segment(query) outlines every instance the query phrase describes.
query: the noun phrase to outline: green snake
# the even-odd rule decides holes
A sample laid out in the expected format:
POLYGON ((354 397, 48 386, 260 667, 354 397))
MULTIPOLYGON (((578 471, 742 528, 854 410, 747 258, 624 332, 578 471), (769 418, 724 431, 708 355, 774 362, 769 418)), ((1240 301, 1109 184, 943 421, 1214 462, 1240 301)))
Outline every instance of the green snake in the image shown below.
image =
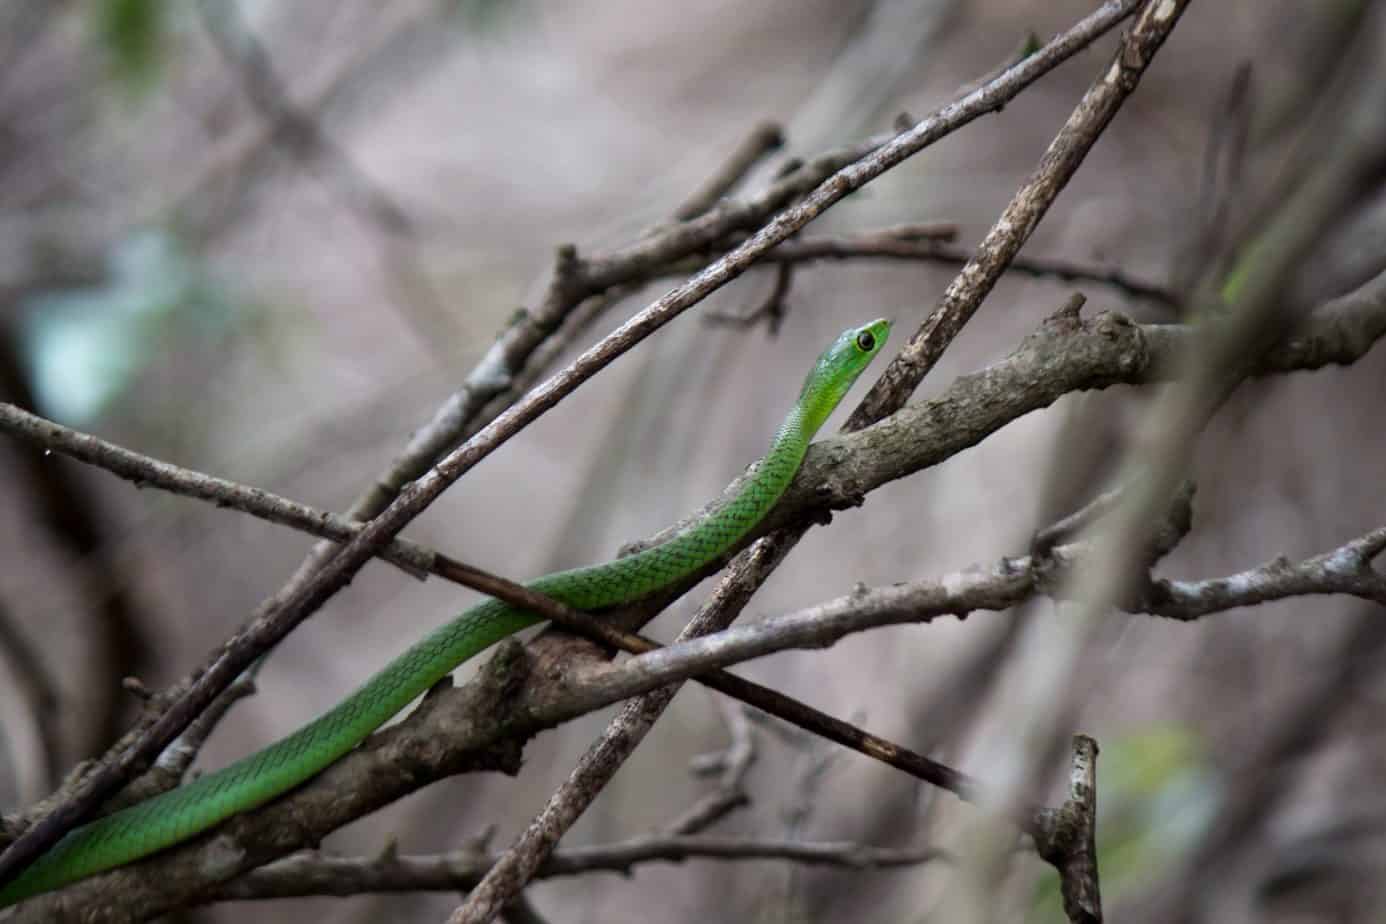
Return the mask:
MULTIPOLYGON (((0 908, 136 860, 182 842, 236 814, 258 807, 300 784, 341 758, 371 733, 466 660, 504 638, 542 620, 528 611, 491 599, 470 608, 408 649, 330 711, 279 741, 220 770, 74 829, 7 886, 0 888, 0 908)), ((770 511, 791 482, 806 453, 809 441, 882 347, 891 325, 883 319, 844 331, 820 356, 807 376, 798 399, 778 431, 769 450, 737 493, 704 517, 657 546, 611 562, 549 574, 527 586, 579 610, 598 610, 630 602, 679 581, 726 553, 770 511)))

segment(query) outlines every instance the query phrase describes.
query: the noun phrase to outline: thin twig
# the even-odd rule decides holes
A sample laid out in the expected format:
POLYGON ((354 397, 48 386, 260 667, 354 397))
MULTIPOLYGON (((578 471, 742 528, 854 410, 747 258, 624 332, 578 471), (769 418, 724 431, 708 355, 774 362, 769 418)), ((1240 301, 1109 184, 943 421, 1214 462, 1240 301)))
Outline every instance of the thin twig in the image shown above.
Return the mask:
POLYGON ((134 781, 104 807, 103 811, 108 812, 139 802, 179 785, 210 736, 235 703, 257 693, 253 676, 248 671, 220 694, 160 756, 151 770, 134 781))
MULTIPOLYGON (((137 487, 150 486, 249 514, 265 520, 339 542, 346 542, 360 532, 363 525, 331 513, 321 511, 271 492, 168 463, 59 424, 0 401, 0 430, 47 452, 55 452, 103 469, 131 482, 137 487)), ((379 555, 417 578, 433 569, 433 552, 407 540, 396 540, 382 549, 379 555)))
POLYGON ((904 403, 980 306, 1121 107, 1139 83, 1140 78, 1187 5, 1187 0, 1166 0, 1162 3, 1144 3, 1145 11, 1123 37, 1120 48, 1089 89, 1044 154, 1032 177, 1018 190, 968 262, 945 291, 942 300, 889 365, 848 422, 855 429, 884 418, 904 403))
MULTIPOLYGON (((654 863, 681 863, 693 860, 731 861, 776 860, 808 865, 855 869, 903 869, 950 858, 946 851, 934 847, 886 848, 847 842, 796 842, 730 837, 648 835, 610 845, 557 849, 536 872, 535 878, 554 878, 604 872, 630 876, 639 865, 654 863)), ((435 855, 388 855, 380 857, 330 857, 315 853, 293 855, 244 875, 206 896, 211 901, 271 899, 314 895, 347 896, 383 892, 451 891, 472 888, 497 861, 500 855, 479 856, 470 849, 435 855)))
MULTIPOLYGON (((835 260, 869 258, 891 259, 935 263, 947 266, 965 267, 973 257, 966 250, 929 241, 911 241, 880 232, 867 232, 862 234, 827 237, 799 237, 780 246, 767 259, 772 261, 794 263, 831 259, 835 260)), ((1180 297, 1166 287, 1134 278, 1117 268, 1101 268, 1063 259, 1017 256, 1006 265, 1006 270, 1038 278, 1052 278, 1064 282, 1090 282, 1110 287, 1129 296, 1148 299, 1174 309, 1181 305, 1180 297)))
MULTIPOLYGON (((1001 611, 1017 605, 1038 591, 1059 599, 1069 599, 1074 590, 1050 570, 1056 563, 1067 573, 1102 551, 1106 544, 1081 542, 1054 548, 1046 562, 1026 556, 1003 559, 989 568, 977 567, 939 579, 867 588, 790 613, 769 617, 750 625, 732 627, 702 638, 683 640, 615 664, 596 665, 570 681, 568 693, 579 699, 592 695, 592 703, 610 702, 671 677, 683 679, 710 668, 721 667, 784 650, 826 648, 849 634, 889 625, 926 623, 945 616, 964 617, 978 610, 1001 611)), ((1332 550, 1294 563, 1280 558, 1226 578, 1188 583, 1149 579, 1148 590, 1118 601, 1120 608, 1134 613, 1189 620, 1215 613, 1281 599, 1314 595, 1345 595, 1386 603, 1386 577, 1370 564, 1386 547, 1386 527, 1381 527, 1332 550)))
POLYGON ((780 149, 784 143, 783 129, 778 123, 765 122, 756 126, 748 136, 740 143, 717 171, 711 176, 674 211, 675 220, 686 221, 702 215, 736 187, 752 168, 768 155, 780 149))
POLYGON ((745 778, 756 757, 755 740, 750 723, 741 706, 733 701, 717 700, 731 739, 727 748, 716 753, 699 755, 693 762, 693 771, 700 774, 717 773, 720 778, 714 790, 704 795, 673 820, 662 827, 661 832, 666 835, 691 835, 700 833, 736 809, 749 803, 750 799, 745 786, 745 778))
POLYGON ((774 282, 771 290, 761 302, 750 310, 737 313, 709 310, 703 314, 704 323, 741 328, 751 328, 765 319, 771 337, 777 335, 789 308, 785 301, 792 286, 793 278, 793 263, 781 262, 774 270, 774 282))

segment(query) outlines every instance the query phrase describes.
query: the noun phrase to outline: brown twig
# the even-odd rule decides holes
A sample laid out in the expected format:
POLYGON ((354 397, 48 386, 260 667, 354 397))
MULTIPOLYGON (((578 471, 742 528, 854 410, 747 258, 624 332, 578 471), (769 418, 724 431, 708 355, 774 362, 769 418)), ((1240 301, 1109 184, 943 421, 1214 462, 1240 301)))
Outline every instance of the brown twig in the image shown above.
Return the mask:
POLYGON ((235 704, 257 692, 253 676, 247 671, 218 696, 159 757, 149 772, 136 779, 103 808, 103 812, 110 812, 144 800, 179 785, 212 733, 235 704))
MULTIPOLYGON (((785 263, 868 258, 888 259, 935 263, 946 266, 965 267, 973 257, 965 250, 928 241, 905 240, 885 232, 869 232, 861 234, 830 237, 799 237, 780 246, 766 259, 785 263)), ((1102 268, 1056 258, 1027 257, 1015 255, 1005 267, 1005 271, 1041 278, 1052 278, 1064 282, 1090 282, 1110 287, 1131 297, 1148 299, 1171 308, 1178 308, 1182 303, 1180 298, 1168 288, 1132 277, 1118 268, 1102 268)))
MULTIPOLYGON (((650 835, 612 844, 556 850, 536 872, 535 878, 553 878, 602 872, 630 875, 639 866, 651 863, 682 863, 691 860, 739 861, 746 860, 779 860, 798 864, 856 869, 902 869, 950 858, 946 851, 933 847, 885 848, 847 842, 792 842, 731 837, 675 835, 650 835)), ((291 856, 244 875, 204 897, 210 901, 255 900, 315 895, 348 896, 379 892, 451 891, 471 889, 499 859, 497 854, 479 856, 470 849, 441 854, 412 856, 389 853, 378 857, 330 857, 312 853, 291 856)))
POLYGON ((1065 914, 1073 924, 1099 924, 1103 919, 1097 862, 1096 828, 1097 816, 1096 764, 1099 749, 1096 740, 1083 735, 1073 737, 1069 781, 1069 795, 1064 804, 1049 816, 1044 837, 1036 841, 1037 851, 1059 871, 1061 893, 1065 914))
MULTIPOLYGON (((1102 550, 1106 542, 1081 542, 1052 549, 1047 561, 1026 556, 1003 559, 989 568, 976 567, 933 581, 909 582, 857 591, 795 612, 766 618, 751 625, 731 627, 702 638, 683 640, 616 664, 595 666, 569 683, 568 693, 576 699, 592 695, 594 704, 609 702, 674 676, 682 680, 707 670, 789 649, 827 647, 849 634, 888 625, 928 622, 949 615, 963 617, 977 610, 1006 610, 1038 592, 1068 600, 1074 591, 1051 571, 1056 566, 1068 573, 1102 550)), ((1379 603, 1386 602, 1386 576, 1370 565, 1386 548, 1386 527, 1379 528, 1328 552, 1293 563, 1279 559, 1226 578, 1187 583, 1147 578, 1148 590, 1118 602, 1122 610, 1187 620, 1273 600, 1310 595, 1348 595, 1379 603)))
POLYGON ((701 775, 718 774, 717 786, 660 829, 662 834, 684 836, 700 833, 736 809, 748 804, 750 799, 745 786, 745 778, 756 757, 755 740, 750 723, 741 706, 733 701, 717 700, 731 739, 726 749, 710 754, 699 755, 692 764, 693 772, 701 775))
MULTIPOLYGON (((54 422, 6 403, 0 403, 0 431, 30 444, 43 451, 58 453, 113 473, 139 487, 150 486, 242 512, 338 542, 345 542, 361 531, 361 524, 333 514, 315 509, 267 491, 168 463, 54 422)), ((381 550, 380 557, 419 578, 433 569, 433 552, 406 540, 396 540, 381 550)))
POLYGON ((748 136, 740 143, 717 171, 711 176, 674 211, 674 218, 679 221, 686 221, 704 214, 735 188, 754 166, 770 154, 780 149, 784 143, 783 129, 778 123, 765 122, 756 126, 748 136))
POLYGON ((749 311, 734 313, 709 310, 703 314, 704 323, 742 328, 751 328, 765 319, 771 337, 777 335, 789 308, 785 301, 792 286, 793 278, 793 263, 781 262, 775 269, 772 289, 760 303, 749 311))
POLYGON ((1187 5, 1187 0, 1165 0, 1146 4, 1135 24, 1123 37, 1117 53, 1092 84, 1042 158, 1031 178, 1018 190, 968 262, 947 289, 938 305, 889 365, 848 422, 855 429, 881 419, 903 404, 980 306, 1130 94, 1187 5))

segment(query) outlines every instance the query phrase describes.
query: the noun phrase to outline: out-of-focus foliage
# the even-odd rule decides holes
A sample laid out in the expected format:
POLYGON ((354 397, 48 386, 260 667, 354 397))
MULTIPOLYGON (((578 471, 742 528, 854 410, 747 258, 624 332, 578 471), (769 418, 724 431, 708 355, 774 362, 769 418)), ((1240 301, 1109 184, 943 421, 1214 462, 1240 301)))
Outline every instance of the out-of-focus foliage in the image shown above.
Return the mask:
POLYGON ((121 82, 135 90, 147 89, 155 80, 161 63, 168 17, 168 11, 163 0, 97 0, 92 7, 93 26, 98 42, 109 57, 114 73, 121 82))
POLYGON ((221 336, 233 320, 235 309, 198 263, 168 233, 145 231, 123 240, 111 256, 107 284, 98 287, 41 295, 30 300, 26 339, 41 411, 77 424, 92 419, 123 391, 158 353, 172 343, 175 349, 183 336, 221 336))
POLYGON ((503 16, 513 14, 522 4, 513 0, 453 0, 457 13, 467 24, 480 31, 499 25, 503 16))

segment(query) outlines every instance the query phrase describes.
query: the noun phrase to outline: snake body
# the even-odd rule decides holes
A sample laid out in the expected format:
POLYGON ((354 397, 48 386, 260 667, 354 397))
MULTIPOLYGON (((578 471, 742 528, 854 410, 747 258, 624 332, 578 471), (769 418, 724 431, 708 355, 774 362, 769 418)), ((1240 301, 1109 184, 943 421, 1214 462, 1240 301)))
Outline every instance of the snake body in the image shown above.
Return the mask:
MULTIPOLYGON (((279 741, 220 770, 75 829, 0 891, 0 908, 178 844, 232 816, 264 804, 328 767, 460 664, 500 640, 541 620, 531 613, 493 599, 474 606, 412 646, 330 711, 279 741)), ((768 513, 794 478, 811 439, 885 341, 891 324, 881 319, 843 332, 820 356, 808 374, 798 400, 779 429, 768 452, 739 491, 716 510, 659 545, 615 561, 545 575, 527 586, 580 610, 595 610, 630 602, 679 581, 726 553, 768 513)))

